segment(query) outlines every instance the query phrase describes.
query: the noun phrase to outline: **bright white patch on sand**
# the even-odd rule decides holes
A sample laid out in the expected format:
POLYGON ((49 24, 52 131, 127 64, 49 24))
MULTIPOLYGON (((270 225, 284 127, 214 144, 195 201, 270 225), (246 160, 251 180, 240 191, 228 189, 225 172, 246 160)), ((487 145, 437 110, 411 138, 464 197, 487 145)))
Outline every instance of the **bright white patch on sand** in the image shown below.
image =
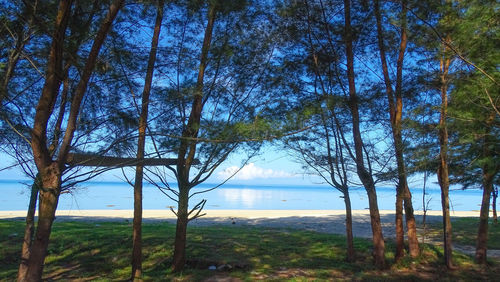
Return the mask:
POLYGON ((238 172, 239 167, 235 166, 229 167, 222 171, 217 174, 220 179, 225 179, 236 173, 232 179, 239 180, 248 180, 260 178, 266 179, 273 178, 285 178, 294 177, 294 175, 285 171, 281 170, 266 169, 256 166, 253 162, 246 165, 238 172))

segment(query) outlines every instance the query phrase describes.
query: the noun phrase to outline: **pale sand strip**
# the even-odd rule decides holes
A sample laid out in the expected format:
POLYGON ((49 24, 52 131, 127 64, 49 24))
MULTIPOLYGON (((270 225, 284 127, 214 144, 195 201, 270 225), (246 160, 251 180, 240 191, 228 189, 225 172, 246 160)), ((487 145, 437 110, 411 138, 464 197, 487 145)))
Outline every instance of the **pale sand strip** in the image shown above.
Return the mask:
MULTIPOLYGON (((291 217, 324 217, 345 215, 345 210, 204 210, 203 213, 206 213, 205 218, 231 218, 254 219, 273 219, 291 217)), ((133 210, 58 210, 55 216, 66 217, 88 217, 111 218, 121 218, 126 219, 133 218, 133 210)), ((176 216, 169 210, 143 210, 143 218, 148 219, 172 219, 176 216)), ((0 211, 0 219, 26 217, 26 211, 0 211)), ((479 211, 453 211, 450 216, 457 217, 479 217, 479 211)), ((361 216, 365 216, 369 215, 369 210, 353 210, 352 212, 354 217, 361 216)), ((389 210, 381 210, 380 213, 381 216, 393 215, 395 211, 389 210)), ((442 211, 428 211, 426 215, 433 216, 438 216, 442 215, 442 211)), ((423 211, 415 211, 415 215, 422 215, 423 211)))

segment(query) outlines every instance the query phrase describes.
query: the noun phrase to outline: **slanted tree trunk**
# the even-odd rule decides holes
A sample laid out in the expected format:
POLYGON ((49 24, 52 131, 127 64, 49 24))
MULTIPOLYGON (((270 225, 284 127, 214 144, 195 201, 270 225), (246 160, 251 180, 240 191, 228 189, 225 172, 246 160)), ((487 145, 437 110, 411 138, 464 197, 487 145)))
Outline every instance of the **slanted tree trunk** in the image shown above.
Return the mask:
MULTIPOLYGON (((487 130, 483 139, 483 150, 482 154, 485 159, 482 169, 483 194, 480 214, 480 218, 478 230, 475 258, 477 264, 485 264, 487 260, 488 226, 489 215, 490 197, 493 192, 493 184, 496 173, 498 173, 498 166, 490 160, 493 153, 490 147, 494 141, 491 141, 491 130, 487 130)), ((495 118, 495 113, 493 113, 487 119, 486 123, 490 128, 495 118)))
POLYGON ((483 167, 483 192, 478 230, 477 240, 475 256, 476 263, 481 264, 485 264, 487 261, 487 253, 488 231, 489 208, 490 202, 490 197, 493 186, 493 175, 488 170, 488 166, 483 167))
POLYGON ((30 256, 31 247, 33 243, 34 234, 35 230, 35 216, 37 199, 38 199, 39 188, 41 184, 41 180, 39 175, 37 175, 31 188, 30 198, 26 220, 26 224, 22 249, 21 257, 21 261, 18 272, 18 279, 24 277, 28 268, 28 260, 30 256))
POLYGON ((396 85, 395 96, 393 90, 387 63, 383 34, 382 19, 380 9, 380 2, 374 0, 375 9, 374 7, 377 24, 377 35, 382 68, 388 101, 391 125, 393 135, 394 149, 396 157, 398 176, 398 180, 396 200, 396 252, 395 256, 397 260, 404 256, 404 240, 403 217, 403 201, 404 205, 407 226, 410 255, 413 257, 419 256, 419 248, 416 229, 416 225, 411 197, 411 193, 408 188, 404 158, 402 135, 402 113, 403 109, 402 88, 402 75, 405 52, 407 44, 406 23, 406 1, 402 1, 402 17, 401 38, 397 63, 396 85))
MULTIPOLYGON (((144 159, 145 149, 145 144, 150 94, 156 57, 159 38, 163 16, 164 0, 158 0, 157 13, 154 30, 148 62, 144 87, 142 95, 140 119, 139 120, 139 132, 137 153, 136 155, 138 160, 144 159)), ((136 165, 136 170, 134 188, 134 208, 133 231, 132 269, 132 280, 140 280, 142 276, 142 208, 143 172, 143 164, 136 165)))
POLYGON ((379 212, 375 187, 374 185, 370 185, 370 181, 364 181, 372 188, 366 188, 369 202, 370 218, 371 222, 372 234, 372 239, 374 246, 373 255, 374 259, 374 263, 377 268, 382 269, 386 267, 385 256, 385 242, 383 236, 382 229, 379 212))
POLYGON ((353 241, 352 218, 352 212, 350 196, 347 190, 343 195, 345 204, 346 216, 346 232, 347 250, 347 254, 346 258, 348 262, 353 262, 355 259, 355 253, 353 241))
POLYGON ((179 148, 177 166, 177 178, 179 190, 179 194, 177 214, 177 220, 172 271, 175 272, 181 271, 184 267, 186 262, 186 256, 185 251, 188 219, 188 207, 189 193, 191 186, 189 179, 189 172, 195 158, 197 143, 196 139, 198 135, 203 105, 203 87, 205 70, 208 60, 208 53, 211 43, 212 33, 217 11, 215 3, 210 3, 209 6, 207 28, 206 26, 203 42, 196 88, 190 115, 185 129, 182 134, 182 137, 179 148))
POLYGON ((448 102, 448 71, 451 61, 451 59, 446 55, 447 47, 443 45, 443 54, 440 61, 441 96, 441 103, 439 127, 439 133, 438 131, 440 148, 439 162, 437 174, 441 192, 441 196, 443 219, 444 256, 445 264, 449 270, 454 268, 452 258, 452 229, 450 216, 449 197, 449 177, 447 156, 448 152, 448 135, 446 119, 447 118, 448 102))
POLYGON ((53 112, 54 105, 57 99, 63 75, 62 65, 63 59, 64 38, 72 4, 71 0, 61 0, 58 9, 52 43, 49 55, 45 81, 40 98, 37 105, 32 135, 31 146, 33 151, 33 155, 41 180, 39 196, 39 209, 38 222, 33 243, 27 264, 27 271, 18 276, 18 281, 38 281, 42 280, 43 267, 50 236, 52 224, 54 220, 61 188, 62 175, 76 128, 80 108, 90 77, 92 73, 101 47, 115 17, 123 4, 124 0, 116 0, 111 4, 110 8, 97 33, 86 62, 79 82, 73 96, 65 133, 56 160, 54 160, 51 151, 47 146, 47 130, 48 122, 53 112))
POLYGON ((382 231, 374 181, 370 173, 364 165, 363 148, 363 144, 360 131, 360 123, 357 96, 355 85, 354 64, 353 43, 351 23, 350 0, 344 0, 345 28, 345 39, 347 63, 347 70, 349 90, 349 104, 351 112, 353 125, 352 129, 355 148, 355 158, 357 173, 367 192, 369 203, 370 215, 373 238, 372 238, 374 246, 373 254, 374 258, 374 264, 379 268, 384 268, 386 264, 385 261, 385 244, 382 231))

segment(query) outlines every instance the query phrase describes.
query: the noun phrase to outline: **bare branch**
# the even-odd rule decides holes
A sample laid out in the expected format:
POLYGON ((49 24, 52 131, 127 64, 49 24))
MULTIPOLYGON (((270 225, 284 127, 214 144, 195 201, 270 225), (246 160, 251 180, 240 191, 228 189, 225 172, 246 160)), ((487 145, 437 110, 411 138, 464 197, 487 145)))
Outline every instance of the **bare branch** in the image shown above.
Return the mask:
POLYGON ((192 210, 188 212, 188 222, 192 220, 196 219, 205 215, 206 215, 206 213, 200 214, 204 207, 207 201, 206 199, 203 199, 191 209, 192 210), (189 216, 196 211, 196 213, 194 216, 190 217, 189 216))

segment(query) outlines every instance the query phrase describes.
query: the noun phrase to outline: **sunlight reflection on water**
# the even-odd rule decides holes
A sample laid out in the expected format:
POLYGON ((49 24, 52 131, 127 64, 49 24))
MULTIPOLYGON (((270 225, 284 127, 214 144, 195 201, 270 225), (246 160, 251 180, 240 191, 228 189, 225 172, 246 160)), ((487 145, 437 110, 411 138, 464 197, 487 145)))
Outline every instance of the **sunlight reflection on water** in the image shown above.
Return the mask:
MULTIPOLYGON (((192 196, 190 203, 191 207, 203 199, 207 199, 206 209, 344 209, 344 202, 339 192, 331 187, 321 186, 262 186, 240 185, 227 185, 209 192, 192 196)), ((58 207, 59 210, 90 209, 133 209, 132 187, 124 183, 104 182, 106 183, 90 182, 81 187, 76 189, 71 193, 61 195, 58 207)), ((27 186, 13 181, 0 181, 0 191, 2 192, 0 200, 0 210, 26 210, 29 198, 29 192, 27 186)), ((478 210, 481 202, 482 190, 460 191, 450 191, 451 207, 455 210, 478 210)), ((175 207, 176 203, 161 193, 157 188, 150 185, 144 185, 143 202, 144 209, 167 209, 171 206, 175 207)), ((379 209, 383 210, 394 209, 395 195, 394 188, 381 187, 377 189, 379 209)), ((353 209, 368 209, 368 204, 366 193, 362 188, 351 189, 350 195, 353 209)), ((429 189, 427 197, 430 210, 440 210, 440 189, 429 189)), ((422 189, 412 189, 414 210, 422 210, 422 189)), ((213 187, 209 184, 203 184, 198 188, 194 188, 193 192, 213 187)))

